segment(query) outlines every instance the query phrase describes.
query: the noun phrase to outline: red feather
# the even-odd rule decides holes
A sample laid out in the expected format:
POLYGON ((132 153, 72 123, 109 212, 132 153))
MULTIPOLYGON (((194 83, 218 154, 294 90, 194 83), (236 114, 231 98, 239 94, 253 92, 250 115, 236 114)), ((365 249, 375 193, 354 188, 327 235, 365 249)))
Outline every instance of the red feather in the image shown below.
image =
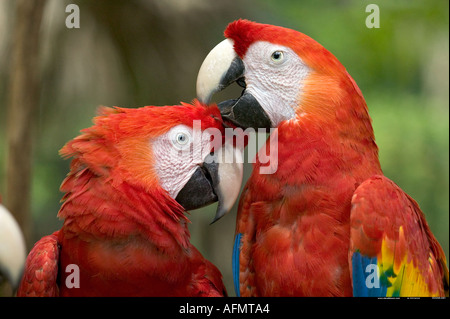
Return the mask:
POLYGON ((70 172, 60 188, 65 194, 58 216, 65 221, 60 231, 39 241, 28 257, 23 281, 18 294, 22 296, 41 295, 80 296, 222 296, 226 294, 219 270, 202 256, 189 240, 188 220, 182 207, 160 187, 152 166, 152 158, 149 141, 178 124, 192 125, 194 120, 201 120, 202 128, 213 127, 222 129, 220 113, 217 107, 207 107, 194 100, 194 105, 185 104, 177 106, 155 107, 146 107, 138 109, 102 108, 99 116, 94 119, 94 126, 84 130, 81 135, 68 143, 60 152, 65 157, 73 157, 70 172), (68 288, 65 283, 67 276, 66 267, 74 263, 79 269, 80 288, 68 288), (52 265, 47 272, 47 263, 52 265))
MULTIPOLYGON (((246 51, 255 41, 265 41, 290 47, 308 65, 309 71, 298 97, 299 105, 295 107, 296 116, 292 120, 281 122, 276 133, 278 138, 277 171, 269 175, 260 174, 261 163, 257 161, 241 197, 237 219, 236 233, 241 235, 239 250, 239 288, 241 296, 352 296, 352 276, 349 259, 355 247, 361 250, 367 249, 367 254, 373 254, 380 249, 379 244, 360 243, 358 247, 351 242, 356 238, 351 234, 352 197, 359 186, 374 177, 382 175, 371 121, 365 101, 357 85, 337 59, 317 42, 302 33, 281 27, 261 24, 239 19, 228 26, 224 34, 233 40, 236 53, 245 60, 246 51)), ((429 281, 429 287, 439 286, 441 292, 448 288, 448 270, 442 250, 426 225, 423 215, 417 207, 417 212, 407 223, 420 223, 419 233, 405 232, 405 236, 420 236, 424 239, 419 247, 422 263, 431 254, 440 265, 431 262, 434 278, 429 281)), ((379 238, 392 225, 399 227, 392 207, 378 210, 387 214, 383 222, 370 218, 370 209, 364 210, 368 221, 356 220, 363 223, 363 238, 379 238)), ((374 203, 383 203, 387 195, 380 190, 369 188, 374 203)), ((398 206, 395 212, 403 217, 407 216, 410 204, 406 205, 404 200, 393 201, 398 206)), ((271 148, 267 142, 267 154, 271 148)))

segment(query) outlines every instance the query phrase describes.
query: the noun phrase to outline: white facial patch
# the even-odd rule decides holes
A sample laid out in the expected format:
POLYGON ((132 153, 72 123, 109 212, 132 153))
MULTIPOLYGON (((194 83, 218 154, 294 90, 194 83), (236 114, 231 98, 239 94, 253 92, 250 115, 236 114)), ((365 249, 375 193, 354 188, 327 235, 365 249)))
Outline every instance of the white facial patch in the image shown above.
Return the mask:
POLYGON ((211 152, 211 135, 206 131, 202 132, 199 126, 194 125, 194 129, 185 125, 178 125, 169 130, 167 133, 151 141, 152 144, 153 156, 155 160, 155 168, 159 178, 160 184, 170 195, 174 200, 180 191, 188 181, 204 158, 211 152))
POLYGON ((246 91, 254 96, 269 117, 274 127, 278 126, 281 121, 292 119, 295 115, 295 110, 299 104, 298 98, 301 94, 303 86, 303 82, 310 72, 309 68, 293 50, 287 47, 263 41, 259 41, 250 46, 247 51, 243 60, 245 68, 246 91))

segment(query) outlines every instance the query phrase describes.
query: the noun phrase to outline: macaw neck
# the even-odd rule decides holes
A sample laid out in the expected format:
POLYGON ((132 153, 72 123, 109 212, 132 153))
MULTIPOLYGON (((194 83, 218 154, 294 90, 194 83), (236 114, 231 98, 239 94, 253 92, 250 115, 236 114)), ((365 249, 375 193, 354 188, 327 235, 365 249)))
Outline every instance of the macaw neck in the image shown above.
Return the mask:
MULTIPOLYGON (((351 76, 345 70, 333 75, 315 72, 312 72, 304 82, 303 89, 299 96, 298 106, 295 110, 295 119, 301 127, 307 126, 310 127, 317 126, 318 129, 324 128, 328 131, 332 130, 340 135, 353 135, 355 139, 369 139, 374 140, 374 134, 366 102, 359 88, 351 76)), ((376 147, 375 143, 372 144, 376 147)))
POLYGON ((132 237, 141 237, 147 240, 152 244, 161 247, 181 246, 184 248, 188 246, 190 234, 186 223, 187 219, 184 214, 184 210, 180 205, 161 189, 153 190, 146 190, 141 187, 123 181, 117 182, 109 176, 98 176, 86 168, 76 173, 70 173, 61 186, 61 190, 66 192, 58 217, 64 220, 63 230, 69 237, 71 233, 81 237, 83 236, 115 240, 126 240, 132 237))
POLYGON ((305 115, 293 120, 285 121, 272 133, 265 147, 261 150, 254 170, 261 172, 261 168, 268 165, 264 162, 266 158, 260 154, 265 150, 265 154, 270 154, 270 164, 276 168, 272 172, 276 177, 289 183, 292 178, 293 183, 302 183, 296 174, 301 174, 305 183, 323 184, 328 182, 332 183, 331 179, 342 179, 350 176, 356 183, 360 183, 371 176, 382 173, 378 157, 378 149, 374 139, 369 117, 365 120, 358 119, 356 115, 353 119, 344 118, 343 120, 337 119, 333 122, 325 121, 317 118, 313 115, 305 115), (277 151, 273 150, 277 144, 277 151))
POLYGON ((355 159, 351 163, 359 166, 348 168, 355 170, 362 167, 371 172, 382 173, 378 157, 378 148, 376 144, 371 120, 366 103, 362 94, 354 80, 345 70, 334 75, 312 73, 304 84, 304 90, 300 98, 300 103, 294 119, 281 123, 278 128, 280 136, 291 136, 291 143, 294 139, 297 146, 296 152, 305 154, 317 151, 323 154, 328 154, 329 165, 334 165, 343 160, 347 162, 351 158, 355 159))

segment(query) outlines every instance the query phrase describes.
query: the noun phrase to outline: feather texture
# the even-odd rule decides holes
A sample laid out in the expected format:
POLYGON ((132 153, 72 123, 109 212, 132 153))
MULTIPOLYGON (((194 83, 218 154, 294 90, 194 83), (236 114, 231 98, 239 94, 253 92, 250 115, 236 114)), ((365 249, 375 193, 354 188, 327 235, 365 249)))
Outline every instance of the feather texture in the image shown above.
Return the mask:
MULTIPOLYGON (((352 200, 351 225, 350 258, 355 260, 359 259, 370 260, 372 265, 376 265, 378 273, 376 279, 386 289, 373 292, 374 296, 443 296, 448 293, 448 270, 444 253, 431 232, 423 214, 416 202, 407 195, 396 185, 384 176, 375 176, 365 182, 356 190, 352 200)), ((367 286, 365 282, 353 281, 354 289, 359 289, 362 284, 367 286)), ((363 274, 367 277, 368 273, 363 268, 363 274)), ((355 276, 355 268, 352 275, 355 276)))
MULTIPOLYGON (((359 88, 343 66, 333 55, 310 37, 290 29, 243 20, 230 23, 224 34, 233 41, 236 54, 255 69, 258 63, 266 63, 267 57, 250 50, 259 40, 283 46, 295 52, 306 66, 308 74, 300 85, 295 97, 298 103, 292 106, 296 116, 280 123, 277 128, 278 146, 277 152, 278 170, 272 175, 260 174, 261 163, 257 160, 240 200, 236 230, 240 244, 238 250, 235 242, 234 262, 239 262, 239 276, 233 275, 241 296, 291 296, 412 295, 448 295, 448 270, 443 252, 427 225, 423 214, 416 203, 397 186, 383 176, 378 157, 378 149, 366 103, 359 88), (368 288, 366 282, 372 279, 366 269, 370 265, 375 265, 380 286, 368 288), (246 54, 251 51, 258 60, 249 62, 246 54)), ((249 78, 244 74, 248 87, 257 81, 260 87, 269 87, 272 73, 258 74, 258 78, 249 78)), ((266 142, 266 153, 270 153, 270 145, 266 142)), ((272 72, 266 65, 260 69, 272 72)))
POLYGON ((82 130, 82 134, 65 145, 60 154, 66 158, 73 157, 69 174, 60 187, 65 194, 58 217, 65 221, 61 230, 40 240, 28 257, 25 273, 19 292, 22 296, 43 295, 64 296, 221 296, 226 295, 220 271, 202 256, 190 242, 190 235, 187 225, 189 221, 182 206, 175 201, 160 185, 153 166, 153 158, 150 144, 153 139, 179 124, 193 126, 193 120, 201 120, 202 129, 210 127, 222 129, 219 110, 215 107, 209 107, 194 101, 194 105, 184 104, 177 106, 155 107, 150 106, 137 109, 101 108, 92 127, 82 130), (65 270, 71 263, 79 268, 79 288, 67 287, 65 282, 69 275, 65 270))
POLYGON ((57 283, 57 278, 59 273, 58 268, 59 255, 58 236, 58 232, 55 232, 51 235, 45 236, 35 244, 28 257, 26 262, 24 275, 21 282, 20 287, 17 293, 17 297, 26 296, 32 297, 34 296, 47 297, 54 297, 59 296, 59 287, 57 283))

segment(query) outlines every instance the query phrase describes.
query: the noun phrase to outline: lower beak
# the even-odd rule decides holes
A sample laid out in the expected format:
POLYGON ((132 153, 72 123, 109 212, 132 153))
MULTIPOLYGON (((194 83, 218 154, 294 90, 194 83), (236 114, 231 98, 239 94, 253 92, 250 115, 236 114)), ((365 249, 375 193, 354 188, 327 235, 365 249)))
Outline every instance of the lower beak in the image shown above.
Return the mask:
POLYGON ((244 91, 240 98, 224 101, 218 104, 221 114, 223 119, 229 121, 235 125, 244 129, 251 127, 256 130, 259 128, 264 128, 268 130, 271 128, 271 121, 257 100, 249 93, 244 90, 244 91))
MULTIPOLYGON (((233 46, 233 41, 229 39, 225 39, 214 48, 207 56, 203 62, 198 74, 197 81, 197 96, 200 101, 206 103, 210 103, 213 94, 222 90, 234 82, 243 83, 245 79, 245 67, 243 62, 235 52, 233 46)), ((251 127, 255 129, 260 128, 270 129, 272 127, 270 119, 254 96, 244 89, 242 94, 238 99, 225 101, 218 105, 221 111, 223 119, 245 129, 251 127)))
POLYGON ((193 175, 181 190, 175 199, 180 204, 187 210, 197 209, 218 201, 218 207, 212 224, 230 211, 238 197, 242 181, 243 173, 243 163, 241 151, 235 148, 229 143, 225 143, 221 149, 214 153, 209 155, 204 159, 204 163, 196 169, 193 175))

